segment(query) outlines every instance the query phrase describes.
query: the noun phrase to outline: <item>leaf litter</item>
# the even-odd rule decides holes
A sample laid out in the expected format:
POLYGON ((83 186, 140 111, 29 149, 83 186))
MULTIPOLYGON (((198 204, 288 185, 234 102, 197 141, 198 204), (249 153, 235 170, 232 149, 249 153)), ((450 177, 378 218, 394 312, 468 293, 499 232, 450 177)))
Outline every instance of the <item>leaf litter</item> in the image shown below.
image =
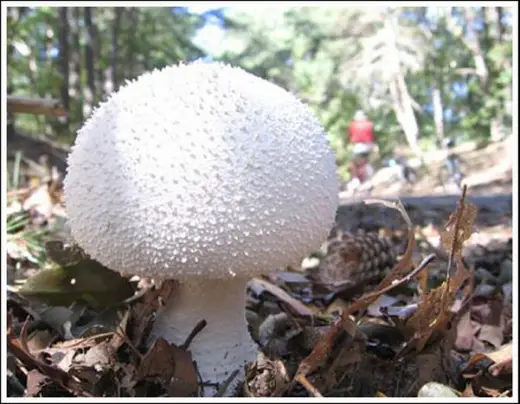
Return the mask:
MULTIPOLYGON (((248 397, 410 396, 427 394, 494 397, 512 394, 511 300, 506 294, 512 278, 511 241, 467 246, 473 238, 478 212, 476 206, 467 202, 465 187, 456 208, 442 227, 421 229, 414 225, 401 201, 369 200, 365 203, 398 211, 406 225, 405 230, 381 228, 379 233, 393 239, 395 247, 402 246, 402 254, 392 269, 372 289, 362 290, 351 300, 332 291, 317 292, 303 268, 285 268, 251 281, 248 294, 248 319, 264 351, 248 368, 243 388, 238 394, 248 397), (490 287, 486 293, 476 285, 476 272, 490 287)), ((8 262, 18 275, 14 285, 10 282, 8 298, 8 385, 12 395, 58 397, 118 397, 197 396, 200 390, 199 378, 189 351, 189 341, 205 324, 199 324, 184 345, 178 347, 160 338, 149 346, 147 339, 156 312, 175 290, 177 281, 168 281, 158 285, 145 279, 127 279, 89 258, 73 243, 57 235, 63 232, 48 224, 55 223, 61 201, 55 179, 46 187, 36 184, 23 192, 11 193, 8 262)), ((321 260, 319 255, 306 263, 321 260)))

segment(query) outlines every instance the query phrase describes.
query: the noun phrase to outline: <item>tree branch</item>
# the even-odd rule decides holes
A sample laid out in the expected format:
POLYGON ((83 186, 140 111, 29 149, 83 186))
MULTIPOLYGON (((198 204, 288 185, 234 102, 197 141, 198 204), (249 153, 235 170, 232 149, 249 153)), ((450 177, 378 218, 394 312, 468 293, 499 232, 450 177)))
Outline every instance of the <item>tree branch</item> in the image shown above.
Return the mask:
POLYGON ((66 117, 67 115, 66 111, 61 105, 59 100, 53 99, 31 98, 7 95, 7 109, 9 113, 16 113, 20 114, 23 113, 37 115, 43 115, 59 117, 66 117))

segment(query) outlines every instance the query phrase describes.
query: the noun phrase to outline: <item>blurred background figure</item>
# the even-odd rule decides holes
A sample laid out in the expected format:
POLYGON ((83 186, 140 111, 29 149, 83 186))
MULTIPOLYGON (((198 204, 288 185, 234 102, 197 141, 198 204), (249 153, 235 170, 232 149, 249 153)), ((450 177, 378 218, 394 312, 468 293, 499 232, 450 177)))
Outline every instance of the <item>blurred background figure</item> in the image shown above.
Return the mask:
POLYGON ((367 118, 365 114, 362 110, 358 110, 355 114, 353 121, 349 124, 348 133, 349 140, 354 146, 354 152, 356 155, 356 149, 358 153, 364 153, 372 150, 374 146, 374 142, 373 123, 367 118))
POLYGON ((348 131, 348 140, 353 146, 352 151, 353 157, 349 167, 349 171, 351 175, 351 183, 349 188, 356 187, 370 179, 375 172, 369 161, 369 157, 375 146, 373 128, 373 124, 366 116, 362 110, 358 110, 355 114, 353 121, 349 124, 348 131))

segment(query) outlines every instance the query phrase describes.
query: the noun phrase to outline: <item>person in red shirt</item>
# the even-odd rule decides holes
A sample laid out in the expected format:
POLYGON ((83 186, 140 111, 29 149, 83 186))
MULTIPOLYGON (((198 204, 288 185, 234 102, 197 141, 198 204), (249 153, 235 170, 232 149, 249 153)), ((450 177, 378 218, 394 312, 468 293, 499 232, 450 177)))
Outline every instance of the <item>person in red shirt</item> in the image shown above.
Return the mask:
POLYGON ((355 113, 354 120, 349 124, 348 133, 349 139, 354 145, 359 143, 373 146, 374 141, 373 124, 365 115, 363 111, 360 110, 355 113))
POLYGON ((348 139, 353 145, 353 160, 350 169, 353 178, 358 179, 360 183, 364 182, 372 176, 373 170, 368 161, 368 157, 375 145, 374 140, 373 124, 366 116, 363 111, 360 110, 355 113, 354 120, 349 124, 348 131, 348 139))

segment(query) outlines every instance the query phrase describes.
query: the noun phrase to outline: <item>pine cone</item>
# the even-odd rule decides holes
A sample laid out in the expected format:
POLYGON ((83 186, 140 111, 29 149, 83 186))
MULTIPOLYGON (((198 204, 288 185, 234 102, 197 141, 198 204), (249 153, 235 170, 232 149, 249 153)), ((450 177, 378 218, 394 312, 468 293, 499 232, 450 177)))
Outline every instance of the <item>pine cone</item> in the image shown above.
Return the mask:
POLYGON ((308 275, 315 283, 320 284, 330 290, 336 292, 348 290, 361 293, 367 290, 367 286, 372 286, 381 281, 386 274, 396 264, 396 254, 389 239, 378 235, 377 233, 353 234, 334 229, 327 242, 326 254, 317 267, 309 270, 308 275))

